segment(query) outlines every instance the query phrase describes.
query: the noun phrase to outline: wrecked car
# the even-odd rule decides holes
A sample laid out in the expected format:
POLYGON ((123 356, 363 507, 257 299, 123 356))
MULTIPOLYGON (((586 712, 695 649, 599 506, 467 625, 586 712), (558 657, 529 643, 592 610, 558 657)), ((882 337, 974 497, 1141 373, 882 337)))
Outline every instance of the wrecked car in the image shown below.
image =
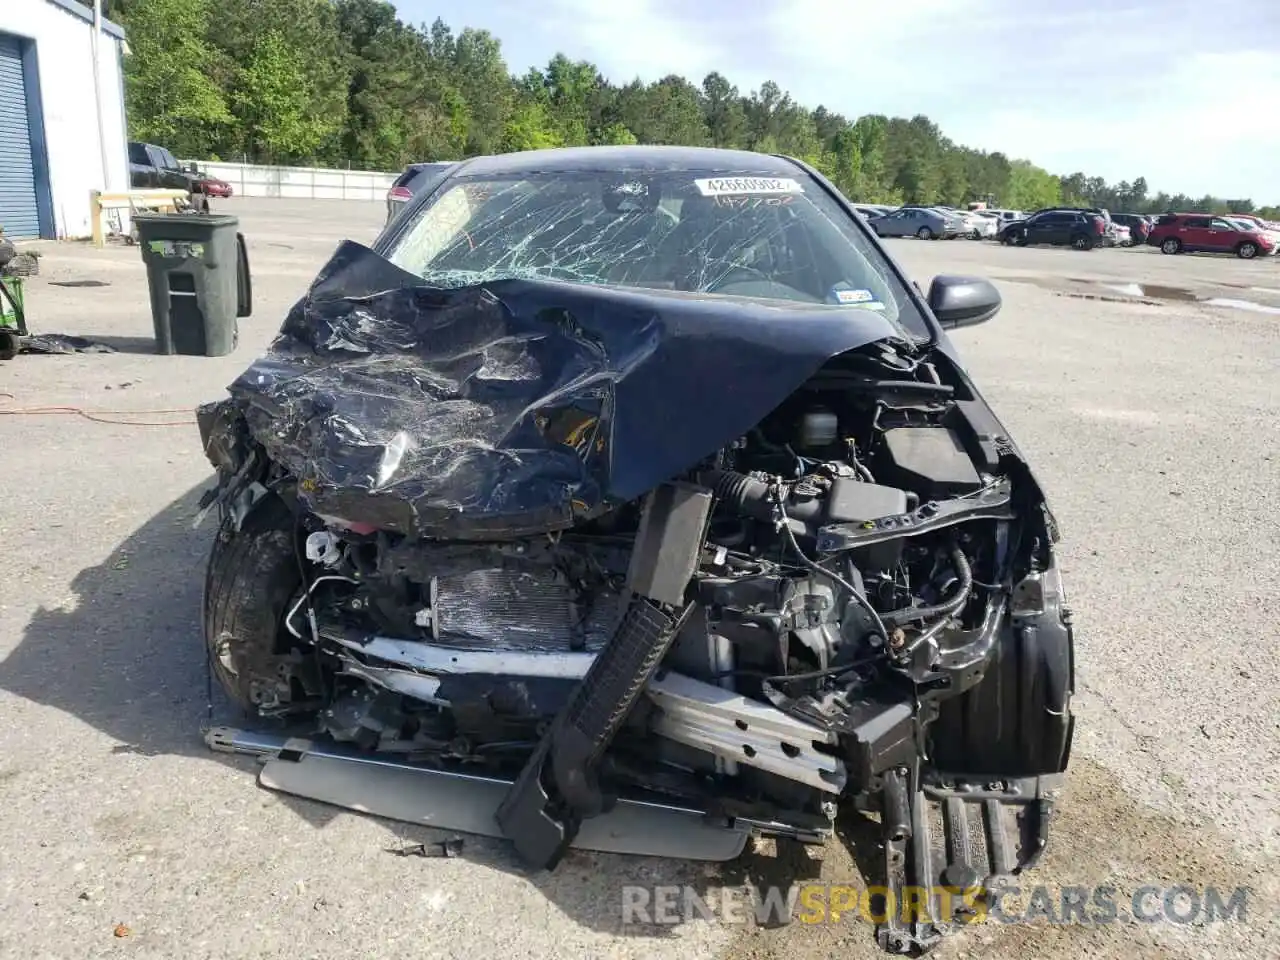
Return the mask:
POLYGON ((889 902, 926 887, 923 910, 887 910, 877 938, 892 953, 925 950, 964 916, 964 901, 1039 858, 1072 739, 1073 638, 1055 553, 1058 531, 1033 472, 964 369, 944 330, 991 319, 1002 302, 983 279, 937 276, 926 296, 903 273, 828 180, 800 161, 744 152, 666 147, 595 147, 476 158, 457 165, 367 247, 345 241, 286 318, 271 347, 199 415, 203 446, 219 477, 204 506, 221 517, 208 565, 202 624, 212 672, 231 699, 255 716, 288 720, 302 736, 215 728, 212 746, 268 758, 259 779, 271 788, 399 819, 509 839, 532 868, 553 868, 569 847, 718 861, 736 858, 752 835, 822 844, 842 817, 879 818, 889 902))

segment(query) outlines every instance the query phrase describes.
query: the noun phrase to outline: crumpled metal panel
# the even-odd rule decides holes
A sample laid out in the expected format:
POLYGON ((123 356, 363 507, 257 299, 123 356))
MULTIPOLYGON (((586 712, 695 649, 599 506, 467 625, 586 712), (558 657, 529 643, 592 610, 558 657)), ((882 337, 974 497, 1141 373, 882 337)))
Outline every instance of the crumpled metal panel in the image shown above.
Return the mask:
POLYGON ((905 339, 901 327, 880 312, 817 305, 768 303, 708 295, 523 279, 501 280, 453 289, 434 288, 357 243, 343 242, 308 292, 291 310, 273 344, 229 388, 255 439, 300 479, 300 494, 314 512, 417 536, 483 540, 562 529, 648 492, 744 434, 834 355, 884 339, 905 339))

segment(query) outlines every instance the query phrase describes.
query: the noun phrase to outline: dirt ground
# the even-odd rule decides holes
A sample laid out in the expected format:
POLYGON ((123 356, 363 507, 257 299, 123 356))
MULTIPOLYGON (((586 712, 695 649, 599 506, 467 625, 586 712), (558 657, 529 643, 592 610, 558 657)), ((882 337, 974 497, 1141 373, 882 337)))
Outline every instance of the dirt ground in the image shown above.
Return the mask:
MULTIPOLYGON (((192 529, 196 501, 210 479, 190 411, 217 395, 263 346, 340 238, 371 242, 384 215, 380 204, 237 199, 218 206, 241 217, 254 271, 255 310, 232 357, 156 357, 139 249, 49 245, 27 293, 32 332, 86 336, 116 352, 21 356, 0 366, 0 538, 7 556, 0 605, 0 957, 364 958, 369 957, 611 957, 811 960, 878 956, 870 925, 856 920, 766 928, 696 919, 669 929, 622 924, 623 886, 687 884, 712 893, 749 875, 780 883, 805 874, 822 883, 861 883, 853 853, 840 841, 801 864, 760 853, 723 868, 575 853, 554 874, 526 876, 502 843, 469 838, 460 859, 396 858, 388 849, 432 833, 281 797, 256 786, 252 762, 208 753, 199 737, 208 699, 196 616, 210 528, 192 529)), ((1165 256, 1150 250, 1005 249, 986 242, 897 240, 888 247, 922 285, 943 271, 993 277, 1006 299, 999 317, 954 336, 984 392, 1036 466, 1064 530, 1063 567, 1078 623, 1078 731, 1070 777, 1042 867, 1025 877, 1024 894, 1042 885, 1056 903, 1062 886, 1114 887, 1114 923, 1006 923, 993 918, 946 941, 937 958, 1254 958, 1278 955, 1280 842, 1280 621, 1272 604, 1280 573, 1280 390, 1280 262, 1165 256), (1141 922, 1130 907, 1142 887, 1249 890, 1243 916, 1228 922, 1141 922)))

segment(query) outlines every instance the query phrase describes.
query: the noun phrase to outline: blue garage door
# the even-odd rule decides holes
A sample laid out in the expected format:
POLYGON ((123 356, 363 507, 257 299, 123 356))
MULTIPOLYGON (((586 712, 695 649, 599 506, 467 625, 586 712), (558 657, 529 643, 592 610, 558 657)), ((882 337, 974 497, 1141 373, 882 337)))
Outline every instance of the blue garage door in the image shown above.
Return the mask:
POLYGON ((34 166, 28 121, 27 102, 22 63, 22 50, 18 38, 0 33, 0 224, 8 237, 37 237, 40 233, 34 166))

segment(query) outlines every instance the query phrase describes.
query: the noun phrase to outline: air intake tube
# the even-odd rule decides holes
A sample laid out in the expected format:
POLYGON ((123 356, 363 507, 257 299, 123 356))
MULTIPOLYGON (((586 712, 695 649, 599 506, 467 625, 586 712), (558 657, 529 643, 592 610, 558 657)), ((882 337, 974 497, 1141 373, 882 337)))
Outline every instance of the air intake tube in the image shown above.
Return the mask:
MULTIPOLYGON (((734 471, 718 469, 704 472, 698 477, 698 482, 712 490, 716 500, 744 516, 767 522, 775 519, 774 503, 769 482, 734 471)), ((786 504, 787 517, 791 520, 800 522, 796 527, 797 532, 803 533, 805 524, 818 518, 823 509, 823 499, 818 496, 792 497, 793 484, 781 483, 781 492, 786 504)))

